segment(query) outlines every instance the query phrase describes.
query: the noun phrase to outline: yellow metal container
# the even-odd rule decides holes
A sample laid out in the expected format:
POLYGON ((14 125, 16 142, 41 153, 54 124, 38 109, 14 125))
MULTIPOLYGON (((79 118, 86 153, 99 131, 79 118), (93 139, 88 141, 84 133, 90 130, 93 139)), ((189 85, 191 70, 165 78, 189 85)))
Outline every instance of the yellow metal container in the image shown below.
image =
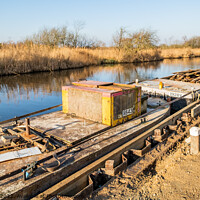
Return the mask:
POLYGON ((163 82, 160 82, 159 85, 159 89, 162 89, 164 85, 163 86, 163 82))
POLYGON ((78 116, 101 123, 111 126, 114 126, 118 124, 122 123, 135 117, 141 115, 141 88, 134 85, 131 85, 112 83, 93 81, 82 81, 80 82, 75 82, 71 84, 73 85, 67 86, 63 86, 62 90, 63 112, 66 113, 74 113, 78 116))

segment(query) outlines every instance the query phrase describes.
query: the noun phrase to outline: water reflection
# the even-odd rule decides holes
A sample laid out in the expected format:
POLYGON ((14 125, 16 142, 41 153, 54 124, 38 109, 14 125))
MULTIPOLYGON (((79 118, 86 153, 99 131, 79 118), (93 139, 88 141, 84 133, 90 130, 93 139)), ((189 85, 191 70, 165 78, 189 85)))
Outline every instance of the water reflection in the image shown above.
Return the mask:
POLYGON ((83 68, 50 73, 41 73, 29 74, 16 76, 0 77, 0 121, 17 116, 31 112, 36 110, 62 103, 61 102, 61 86, 69 84, 74 81, 78 81, 80 79, 94 80, 115 82, 124 83, 130 82, 136 79, 143 80, 159 77, 167 76, 174 72, 179 71, 190 69, 195 69, 200 68, 200 58, 196 58, 192 59, 165 60, 162 62, 156 62, 137 64, 123 64, 100 66, 94 66, 83 68))

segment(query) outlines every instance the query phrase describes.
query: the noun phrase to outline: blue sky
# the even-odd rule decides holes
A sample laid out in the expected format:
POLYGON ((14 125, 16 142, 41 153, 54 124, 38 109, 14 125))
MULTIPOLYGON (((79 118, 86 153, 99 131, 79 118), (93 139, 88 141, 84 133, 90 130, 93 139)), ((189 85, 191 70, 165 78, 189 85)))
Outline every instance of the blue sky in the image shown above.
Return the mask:
POLYGON ((125 27, 130 31, 136 31, 143 28, 149 28, 156 31, 162 42, 169 41, 169 37, 173 40, 181 40, 183 36, 190 37, 196 35, 200 35, 200 28, 199 24, 200 16, 200 1, 196 0, 125 0, 0 0, 0 42, 5 42, 10 40, 15 41, 23 40, 25 37, 37 32, 44 27, 49 27, 67 25, 71 30, 73 26, 73 22, 79 20, 85 23, 84 29, 81 31, 91 37, 95 37, 105 42, 109 45, 112 40, 112 36, 121 26, 125 27))

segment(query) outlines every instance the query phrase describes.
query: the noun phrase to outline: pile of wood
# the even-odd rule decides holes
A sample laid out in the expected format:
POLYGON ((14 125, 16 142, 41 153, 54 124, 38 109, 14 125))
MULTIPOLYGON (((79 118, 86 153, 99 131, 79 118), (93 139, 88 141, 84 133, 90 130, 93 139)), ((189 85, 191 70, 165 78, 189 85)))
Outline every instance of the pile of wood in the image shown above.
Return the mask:
POLYGON ((169 78, 170 80, 179 81, 185 82, 196 83, 200 83, 200 69, 196 69, 198 70, 191 70, 179 72, 172 73, 175 75, 173 75, 169 78))

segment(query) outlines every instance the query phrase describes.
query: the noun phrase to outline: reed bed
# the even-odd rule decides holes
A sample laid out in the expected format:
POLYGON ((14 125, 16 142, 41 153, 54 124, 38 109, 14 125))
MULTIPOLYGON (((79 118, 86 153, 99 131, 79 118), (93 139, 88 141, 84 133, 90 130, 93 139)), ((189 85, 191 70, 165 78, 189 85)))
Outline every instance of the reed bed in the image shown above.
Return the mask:
POLYGON ((0 47, 0 75, 4 75, 25 73, 45 71, 52 71, 64 69, 68 69, 77 68, 85 66, 116 63, 132 63, 143 62, 156 61, 164 59, 180 58, 191 57, 200 57, 200 49, 183 48, 177 49, 151 49, 138 51, 134 50, 128 50, 113 48, 108 48, 104 47, 92 49, 82 48, 53 47, 46 46, 42 45, 28 44, 30 45, 22 44, 7 44, 0 47))

